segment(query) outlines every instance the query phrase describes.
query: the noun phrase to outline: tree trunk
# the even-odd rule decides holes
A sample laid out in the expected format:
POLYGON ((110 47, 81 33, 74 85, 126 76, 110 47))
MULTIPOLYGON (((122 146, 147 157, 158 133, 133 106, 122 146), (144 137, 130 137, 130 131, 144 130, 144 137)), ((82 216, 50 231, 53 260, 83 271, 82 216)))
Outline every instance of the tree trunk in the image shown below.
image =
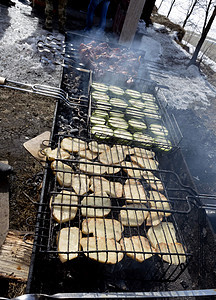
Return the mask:
POLYGON ((173 5, 174 5, 176 0, 173 0, 170 7, 169 11, 167 15, 167 19, 168 18, 170 14, 173 7, 173 5))
POLYGON ((195 0, 192 6, 187 13, 187 14, 182 26, 184 28, 186 24, 194 9, 198 1, 199 0, 195 0))
POLYGON ((212 14, 206 27, 203 29, 200 40, 199 40, 193 55, 189 63, 189 65, 196 64, 196 61, 200 50, 203 44, 210 29, 216 15, 216 6, 215 6, 212 14))

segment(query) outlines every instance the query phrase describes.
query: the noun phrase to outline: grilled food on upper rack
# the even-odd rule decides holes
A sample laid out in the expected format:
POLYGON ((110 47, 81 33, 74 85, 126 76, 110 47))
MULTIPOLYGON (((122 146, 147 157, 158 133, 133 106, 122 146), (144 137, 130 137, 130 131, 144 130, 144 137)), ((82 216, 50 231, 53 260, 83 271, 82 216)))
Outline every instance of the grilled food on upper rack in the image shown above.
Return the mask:
POLYGON ((128 179, 125 183, 123 188, 124 192, 124 197, 126 198, 126 202, 131 203, 147 203, 148 199, 147 194, 144 189, 143 185, 137 180, 132 179, 128 179))
POLYGON ((141 226, 144 222, 148 215, 148 211, 146 210, 142 210, 147 208, 145 205, 141 204, 128 204, 130 205, 125 205, 121 208, 119 217, 121 222, 124 226, 130 226, 134 227, 137 226, 141 226))
POLYGON ((111 209, 111 203, 110 199, 107 194, 108 193, 102 192, 99 193, 91 194, 83 198, 83 199, 81 202, 81 210, 82 216, 93 217, 102 217, 106 216, 110 213, 111 209))

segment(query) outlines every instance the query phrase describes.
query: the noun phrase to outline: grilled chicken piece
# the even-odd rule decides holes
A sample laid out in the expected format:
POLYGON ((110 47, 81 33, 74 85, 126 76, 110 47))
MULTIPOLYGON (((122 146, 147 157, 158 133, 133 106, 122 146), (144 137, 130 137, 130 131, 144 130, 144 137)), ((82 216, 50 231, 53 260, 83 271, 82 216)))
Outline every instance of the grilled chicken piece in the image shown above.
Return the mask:
POLYGON ((114 219, 107 219, 91 218, 87 218, 89 219, 83 221, 82 226, 82 230, 83 234, 87 234, 88 235, 92 233, 94 236, 99 237, 105 237, 108 239, 114 239, 118 242, 121 238, 122 233, 124 229, 124 228, 120 222, 114 219))
POLYGON ((83 216, 92 217, 102 217, 106 216, 110 213, 111 209, 111 202, 106 193, 104 192, 103 194, 99 193, 91 194, 83 198, 82 202, 81 200, 81 205, 84 206, 88 206, 86 207, 81 207, 81 212, 83 216), (93 207, 90 206, 95 206, 93 207))
POLYGON ((63 223, 74 219, 76 215, 78 207, 77 206, 78 202, 78 198, 76 194, 72 192, 66 191, 68 190, 64 190, 50 199, 50 208, 52 212, 52 214, 55 220, 59 223, 63 223), (74 205, 76 206, 71 206, 74 205))
POLYGON ((125 238, 121 239, 120 244, 122 248, 122 250, 126 251, 126 255, 139 262, 142 262, 147 259, 154 255, 155 249, 152 247, 151 246, 147 238, 146 238, 142 236, 131 236, 133 237, 125 238), (144 253, 146 252, 152 252, 150 253, 144 253))
POLYGON ((126 181, 124 187, 123 186, 124 194, 125 199, 126 197, 126 202, 131 203, 138 203, 138 204, 142 203, 146 203, 148 199, 147 197, 147 193, 145 191, 143 186, 139 181, 131 179, 130 179, 126 181))
POLYGON ((154 227, 150 227, 147 233, 147 236, 152 246, 156 249, 158 244, 163 243, 168 244, 177 242, 176 235, 176 231, 174 226, 173 223, 169 222, 163 222, 154 227))
POLYGON ((163 184, 162 184, 161 180, 152 173, 153 172, 147 171, 143 171, 143 176, 148 184, 155 190, 162 191, 164 190, 163 184))
POLYGON ((155 170, 159 168, 158 167, 159 163, 155 160, 147 158, 144 158, 136 156, 131 156, 132 163, 133 162, 135 163, 142 168, 155 170))
POLYGON ((125 209, 121 209, 120 212, 120 219, 121 223, 125 226, 141 226, 147 217, 148 215, 148 211, 142 210, 139 209, 145 209, 146 207, 145 205, 139 204, 131 204, 129 205, 125 205, 121 208, 127 208, 125 209))
POLYGON ((48 148, 44 149, 43 152, 47 157, 49 161, 54 161, 56 159, 66 159, 70 158, 70 154, 66 151, 60 148, 56 148, 52 150, 49 146, 48 148))
POLYGON ((79 161, 78 168, 83 172, 88 174, 92 174, 99 175, 103 174, 107 172, 107 167, 102 165, 97 162, 93 162, 87 159, 80 159, 79 161))
POLYGON ((83 249, 85 255, 91 259, 98 261, 102 263, 113 264, 115 264, 123 259, 123 253, 118 251, 121 251, 121 247, 119 243, 113 239, 106 239, 101 237, 95 238, 97 237, 85 237, 87 238, 82 238, 80 243, 83 249), (88 252, 90 251, 100 251, 98 252, 88 252), (115 251, 117 252, 112 252, 115 251))
POLYGON ((78 251, 80 251, 81 250, 80 241, 82 238, 82 234, 78 227, 71 227, 69 228, 65 228, 61 229, 58 236, 57 243, 58 252, 60 260, 62 263, 76 258, 77 256, 78 258, 78 251), (62 252, 68 252, 66 253, 60 253, 62 252))
POLYGON ((158 253, 163 252, 167 253, 169 254, 160 255, 164 261, 165 261, 171 264, 178 265, 179 265, 186 262, 186 257, 184 248, 182 244, 177 242, 173 243, 165 244, 167 243, 161 243, 158 245, 157 246, 156 250, 158 253))
POLYGON ((121 183, 117 182, 112 182, 102 177, 97 177, 91 177, 90 180, 90 190, 94 192, 95 193, 101 193, 105 192, 110 196, 114 198, 121 198, 123 193, 123 187, 121 183))
POLYGON ((80 139, 68 137, 69 138, 64 138, 61 142, 61 148, 70 152, 71 153, 77 153, 83 150, 87 149, 87 147, 88 147, 86 142, 80 139))

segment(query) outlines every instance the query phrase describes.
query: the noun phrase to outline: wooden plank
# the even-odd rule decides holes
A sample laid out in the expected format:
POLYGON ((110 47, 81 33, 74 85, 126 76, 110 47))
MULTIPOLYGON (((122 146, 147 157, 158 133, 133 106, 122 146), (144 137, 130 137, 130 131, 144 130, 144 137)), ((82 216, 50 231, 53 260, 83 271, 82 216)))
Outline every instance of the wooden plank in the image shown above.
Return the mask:
POLYGON ((143 8, 145 4, 146 0, 130 0, 130 2, 128 8, 123 26, 119 40, 119 43, 123 45, 126 44, 128 45, 126 46, 130 46, 134 38, 138 24, 140 17, 142 13, 143 8))
MULTIPOLYGON (((28 277, 29 269, 31 258, 32 248, 32 244, 27 244, 23 240, 24 232, 14 231, 10 230, 7 235, 6 239, 0 250, 0 276, 7 278, 19 280, 26 283, 28 277)), ((29 239, 28 241, 30 243, 32 242, 29 239)))
MULTIPOLYGON (((0 249, 4 242, 8 232, 9 228, 9 192, 8 181, 7 176, 2 175, 0 178, 0 249)), ((8 164, 8 161, 1 161, 2 163, 7 164, 8 164)))

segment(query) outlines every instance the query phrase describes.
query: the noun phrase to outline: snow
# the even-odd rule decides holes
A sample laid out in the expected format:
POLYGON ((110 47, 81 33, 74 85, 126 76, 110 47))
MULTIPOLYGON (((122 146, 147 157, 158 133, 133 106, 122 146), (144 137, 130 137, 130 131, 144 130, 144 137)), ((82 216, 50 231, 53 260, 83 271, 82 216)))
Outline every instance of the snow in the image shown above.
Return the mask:
MULTIPOLYGON (((40 54, 37 50, 37 44, 39 40, 45 40, 47 35, 46 31, 42 29, 42 24, 37 17, 33 16, 31 6, 15 0, 16 5, 8 8, 0 4, 0 51, 1 55, 0 66, 0 75, 8 79, 30 84, 40 84, 58 87, 61 81, 61 67, 51 64, 47 66, 40 61, 40 54)), ((169 100, 168 105, 172 106, 178 109, 186 109, 189 107, 196 109, 204 109, 210 104, 209 99, 215 96, 215 90, 200 73, 198 69, 193 66, 187 68, 190 56, 187 52, 182 49, 173 39, 172 35, 161 33, 162 26, 155 25, 150 28, 145 28, 141 43, 139 47, 146 52, 145 58, 148 62, 148 66, 151 78, 161 85, 166 86, 166 89, 161 89, 161 97, 165 96, 169 100), (152 67, 154 63, 154 71, 152 67)), ((64 36, 55 31, 52 35, 63 42, 64 36)))

